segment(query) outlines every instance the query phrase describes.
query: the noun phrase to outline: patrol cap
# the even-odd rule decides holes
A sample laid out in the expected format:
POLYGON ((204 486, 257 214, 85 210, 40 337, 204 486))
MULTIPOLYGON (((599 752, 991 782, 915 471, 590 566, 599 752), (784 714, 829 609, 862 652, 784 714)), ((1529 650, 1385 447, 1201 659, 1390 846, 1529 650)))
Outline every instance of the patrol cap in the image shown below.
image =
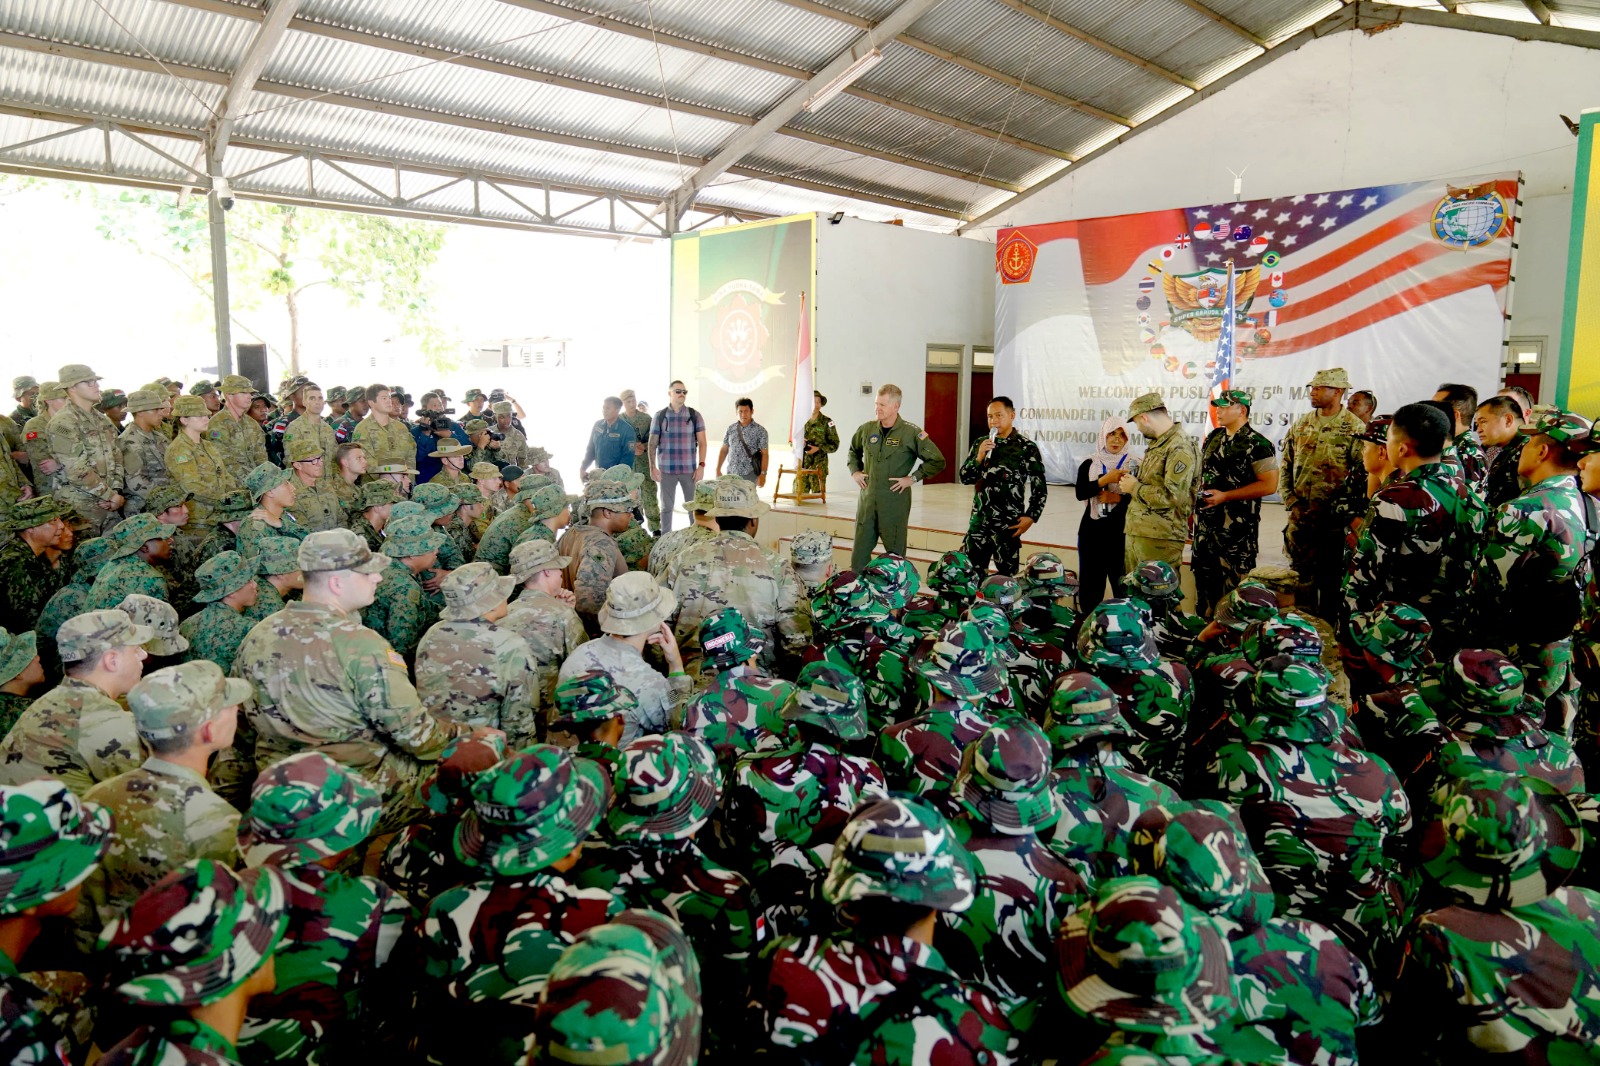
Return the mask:
POLYGON ((145 498, 145 513, 159 516, 168 510, 181 504, 190 502, 195 498, 193 494, 175 482, 155 487, 145 498))
POLYGON ((1153 411, 1166 408, 1166 403, 1160 392, 1152 391, 1136 397, 1130 404, 1126 421, 1131 422, 1138 416, 1153 411))
POLYGON ((153 637, 154 631, 150 627, 136 624, 121 610, 107 609, 86 612, 75 616, 61 625, 56 638, 59 657, 63 663, 73 663, 87 660, 112 650, 128 647, 141 647, 153 637))
POLYGON ((1123 586, 1127 596, 1144 600, 1154 607, 1160 607, 1182 599, 1182 589, 1179 574, 1174 567, 1164 561, 1155 560, 1142 563, 1123 579, 1123 586))
POLYGON ((1146 807, 1128 830, 1127 856, 1135 874, 1151 876, 1172 887, 1187 902, 1231 930, 1254 931, 1273 916, 1274 892, 1236 811, 1223 801, 1203 800, 1190 803, 1176 800, 1146 807))
POLYGON ((1147 670, 1156 665, 1159 657, 1153 636, 1148 632, 1143 616, 1135 601, 1127 599, 1104 600, 1092 610, 1079 632, 1077 643, 1078 657, 1085 667, 1103 666, 1129 671, 1147 670))
POLYGON ((470 799, 470 790, 474 781, 499 763, 505 754, 505 735, 498 733, 487 734, 458 736, 447 743, 441 753, 433 775, 424 782, 420 795, 423 805, 434 814, 448 814, 461 803, 470 799))
POLYGON ((510 417, 513 413, 513 405, 507 401, 494 401, 491 406, 492 412, 497 416, 505 416, 510 417))
POLYGON ((358 493, 357 506, 362 510, 398 503, 404 499, 399 490, 393 482, 385 480, 372 480, 361 485, 358 493))
POLYGON ((118 606, 137 625, 150 627, 153 633, 152 638, 143 645, 146 651, 152 655, 167 656, 179 654, 188 650, 191 642, 178 631, 180 621, 176 610, 170 603, 144 594, 128 594, 118 606))
POLYGON ((101 398, 94 406, 102 412, 108 412, 118 407, 127 407, 128 394, 119 389, 104 389, 101 398))
POLYGON ((468 420, 463 427, 464 430, 469 437, 486 431, 489 427, 487 422, 480 418, 474 418, 468 420))
POLYGON ((1387 435, 1389 427, 1393 424, 1393 414, 1380 414, 1370 419, 1363 430, 1355 435, 1358 439, 1381 446, 1387 444, 1387 435))
POLYGON ((889 553, 872 559, 860 570, 860 580, 882 598, 892 611, 903 609, 920 588, 920 579, 915 567, 909 560, 899 554, 889 553))
POLYGON ((795 688, 779 710, 780 717, 785 721, 816 727, 845 742, 862 739, 868 734, 865 712, 865 688, 861 680, 850 670, 826 661, 816 661, 803 666, 797 676, 795 688))
POLYGON ((1133 737, 1135 733, 1121 715, 1118 694, 1098 677, 1086 671, 1072 671, 1062 675, 1054 681, 1044 724, 1047 737, 1053 750, 1064 752, 1085 742, 1111 736, 1133 737))
POLYGON ((72 512, 71 508, 50 493, 40 495, 17 501, 13 504, 3 523, 4 530, 14 533, 46 525, 56 520, 69 516, 72 512))
POLYGON ((83 382, 100 380, 99 376, 88 366, 84 364, 66 364, 59 368, 57 382, 61 388, 68 389, 83 382))
POLYGON ((498 479, 502 478, 502 471, 492 463, 481 461, 474 464, 467 474, 470 479, 476 481, 498 479))
POLYGON ((1004 684, 995 647, 980 626, 970 621, 958 621, 946 625, 937 636, 925 661, 917 664, 917 673, 937 690, 959 699, 972 700, 999 690, 1004 684))
POLYGON ((115 993, 135 1003, 166 1007, 192 1007, 216 1002, 244 984, 274 953, 288 925, 285 887, 278 872, 267 866, 236 873, 213 859, 192 859, 151 886, 100 934, 98 950, 108 958, 109 984, 115 993))
POLYGON ((189 736, 202 725, 217 718, 224 708, 239 706, 252 697, 253 689, 249 682, 224 676, 219 665, 209 660, 197 659, 179 665, 159 669, 141 679, 128 694, 127 702, 140 736, 148 741, 163 741, 189 736))
MULTIPOLYGON (((716 482, 713 504, 708 513, 713 517, 730 517, 759 518, 770 510, 770 506, 758 500, 756 486, 739 478, 726 478, 716 482)), ((604 506, 604 503, 591 503, 591 506, 604 506)))
POLYGON ((296 463, 323 460, 325 456, 324 450, 318 440, 310 436, 302 436, 288 442, 286 449, 286 458, 292 463, 296 463))
POLYGON ((823 899, 836 906, 868 898, 885 899, 957 914, 970 908, 974 900, 974 873, 970 855, 956 840, 951 826, 934 808, 906 795, 869 799, 857 807, 836 841, 822 888, 823 899))
POLYGON ((715 505, 718 479, 708 479, 696 483, 692 499, 679 505, 679 509, 687 513, 705 513, 711 511, 715 505))
POLYGON ((267 536, 257 542, 256 568, 259 575, 268 577, 291 574, 301 570, 299 550, 302 542, 294 538, 278 536, 267 536))
POLYGON ((539 744, 518 751, 475 779, 471 788, 472 803, 455 830, 455 849, 459 858, 468 864, 483 867, 502 877, 522 876, 542 870, 575 850, 599 823, 611 799, 611 785, 600 765, 552 746, 539 744))
POLYGON ((172 418, 195 417, 210 417, 211 411, 200 397, 186 394, 177 396, 172 402, 172 418))
POLYGON ((506 399, 506 391, 502 388, 494 388, 489 395, 489 401, 494 402, 501 401, 506 399))
POLYGON ((603 720, 627 714, 637 708, 637 698, 631 690, 615 682, 611 675, 598 671, 588 671, 573 676, 558 684, 554 691, 555 721, 581 724, 603 720))
POLYGON ((114 544, 110 559, 119 559, 133 554, 150 540, 169 539, 175 535, 176 527, 163 523, 153 514, 141 513, 125 518, 105 534, 114 544))
POLYGON ((1558 443, 1565 445, 1588 440, 1591 429, 1591 421, 1573 413, 1561 411, 1556 411, 1540 415, 1528 428, 1527 432, 1532 436, 1546 436, 1558 443))
POLYGON ((1348 629, 1348 639, 1353 646, 1379 662, 1407 673, 1421 670, 1427 660, 1426 651, 1431 633, 1431 625, 1421 611, 1411 605, 1392 601, 1384 601, 1368 612, 1353 614, 1348 629))
POLYGON ((454 492, 448 485, 433 483, 416 486, 411 495, 412 501, 423 506, 432 520, 440 519, 454 512, 458 505, 454 492))
POLYGON ((293 475, 292 471, 278 467, 268 462, 263 462, 247 473, 244 479, 244 485, 253 500, 258 502, 269 492, 290 479, 293 475))
POLYGON ((451 441, 428 453, 429 457, 436 458, 452 458, 466 455, 471 453, 474 449, 469 445, 464 445, 451 441))
POLYGON ((1215 622, 1234 633, 1242 633, 1253 623, 1261 622, 1278 616, 1277 596, 1263 584, 1246 580, 1229 592, 1218 605, 1215 612, 1215 622))
POLYGON ((630 636, 653 631, 672 617, 677 607, 677 599, 672 591, 658 584, 655 578, 645 572, 633 571, 612 579, 604 602, 598 613, 598 621, 602 633, 621 636, 630 636))
POLYGON ((373 553, 363 538, 349 529, 339 528, 311 533, 300 542, 297 554, 298 568, 306 574, 345 570, 368 574, 380 573, 388 564, 388 556, 381 554, 373 553))
POLYGON ((790 555, 792 563, 796 566, 809 566, 831 561, 833 554, 833 534, 821 530, 805 529, 796 533, 790 541, 790 555))
POLYGON ((38 399, 41 402, 56 400, 65 400, 67 395, 66 388, 58 382, 48 381, 41 384, 38 399))
POLYGON ((1248 408, 1252 406, 1252 395, 1244 390, 1232 389, 1222 390, 1218 395, 1211 398, 1210 405, 1216 407, 1242 406, 1248 408))
POLYGON ((1000 719, 964 749, 961 766, 950 789, 954 796, 986 825, 1002 835, 1031 835, 1057 822, 1061 812, 1050 785, 1051 750, 1044 733, 1037 724, 1020 715, 1012 714, 1000 719))
POLYGON ((478 399, 485 399, 486 395, 481 389, 475 388, 469 388, 464 395, 464 401, 469 403, 478 399))
POLYGON ((440 586, 445 603, 440 616, 446 620, 461 621, 477 619, 506 602, 518 584, 515 577, 499 575, 491 564, 484 562, 473 562, 457 568, 446 576, 440 586))
POLYGON ((304 751, 286 757, 262 770, 252 786, 249 809, 238 830, 239 847, 247 865, 299 866, 341 854, 360 845, 372 833, 383 810, 380 792, 360 774, 347 768, 320 751, 304 751))
POLYGON ((722 670, 743 662, 762 651, 766 643, 761 632, 750 627, 740 611, 734 607, 727 607, 714 612, 701 622, 698 632, 700 644, 706 660, 714 669, 722 670))
POLYGON ((1121 1030, 1178 1036, 1195 1035, 1215 1029, 1237 1010, 1230 952, 1216 926, 1180 897, 1174 889, 1146 875, 1106 880, 1099 885, 1093 899, 1062 921, 1056 940, 1059 985, 1070 1007, 1088 1017, 1121 1030))
POLYGON ((618 775, 619 794, 607 818, 612 833, 622 840, 657 841, 687 840, 692 837, 716 810, 721 787, 713 749, 697 735, 681 732, 638 738, 621 749, 623 765, 618 775))
POLYGON ((1421 694, 1432 704, 1441 694, 1445 702, 1459 711, 1478 714, 1499 715, 1514 713, 1523 703, 1525 677, 1523 671, 1497 650, 1463 649, 1446 664, 1442 664, 1418 687, 1421 694))
POLYGON ((576 502, 580 497, 567 494, 557 485, 546 485, 532 490, 524 489, 518 493, 518 498, 529 506, 533 521, 542 521, 556 516, 576 502), (523 494, 528 494, 525 500, 523 494))
POLYGON ((967 554, 958 550, 951 550, 944 553, 928 567, 928 581, 930 588, 946 595, 957 597, 971 597, 977 595, 977 587, 981 576, 967 554))
POLYGON ((561 570, 570 565, 570 558, 558 554, 555 544, 543 539, 531 539, 514 545, 510 553, 508 570, 518 585, 525 583, 539 573, 546 570, 561 570))
POLYGON ((33 376, 23 375, 12 378, 13 399, 19 398, 29 390, 39 388, 40 384, 33 376))
POLYGON ((218 601, 253 582, 256 574, 256 566, 235 550, 228 550, 219 553, 202 564, 194 573, 198 588, 192 598, 196 603, 209 603, 218 601))
POLYGON ((37 657, 37 635, 33 630, 27 630, 12 634, 0 626, 0 685, 9 682, 22 673, 37 657))
POLYGON ((167 395, 163 392, 140 389, 127 394, 125 406, 129 412, 134 414, 161 409, 170 401, 167 395))
MULTIPOLYGON (((393 558, 401 558, 425 555, 442 547, 448 542, 448 536, 434 529, 427 514, 394 518, 386 525, 384 546, 386 556, 393 558)), ((363 549, 367 544, 352 532, 351 536, 361 543, 363 549)))
POLYGON ((1312 378, 1308 387, 1329 387, 1346 390, 1352 387, 1345 369, 1341 367, 1328 368, 1317 371, 1312 378))
POLYGON ((0 788, 0 856, 0 918, 9 917, 48 902, 72 890, 89 876, 111 843, 113 828, 112 812, 98 804, 81 800, 56 778, 49 777, 0 788))
POLYGON ((1525 906, 1547 898, 1575 875, 1583 851, 1584 834, 1572 799, 1541 779, 1481 769, 1460 779, 1446 775, 1433 795, 1429 820, 1424 823, 1418 850, 1424 874, 1439 886, 1481 908, 1500 909, 1525 906))

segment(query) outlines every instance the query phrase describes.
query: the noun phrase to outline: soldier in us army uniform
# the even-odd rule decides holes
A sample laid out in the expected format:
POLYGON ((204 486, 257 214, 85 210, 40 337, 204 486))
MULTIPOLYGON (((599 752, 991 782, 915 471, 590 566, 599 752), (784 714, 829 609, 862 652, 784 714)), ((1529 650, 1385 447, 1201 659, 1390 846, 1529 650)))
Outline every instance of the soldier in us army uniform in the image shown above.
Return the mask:
POLYGON ((1009 397, 997 396, 987 407, 990 435, 974 444, 959 471, 960 482, 977 486, 963 549, 979 573, 986 573, 992 558, 1000 575, 1017 574, 1022 536, 1041 518, 1048 494, 1043 463, 1037 445, 1014 429, 1015 410, 1009 397))
POLYGON ((587 640, 587 635, 572 605, 572 594, 562 587, 562 572, 571 561, 557 554, 554 544, 542 540, 522 543, 511 549, 510 575, 517 583, 517 591, 502 625, 522 638, 527 643, 532 660, 538 707, 552 707, 559 671, 568 656, 587 640))
POLYGON ((1249 424, 1251 395, 1240 390, 1226 390, 1210 401, 1218 425, 1203 441, 1194 523, 1192 563, 1196 585, 1196 610, 1203 617, 1209 617, 1222 596, 1233 587, 1257 564, 1261 499, 1277 490, 1279 477, 1274 445, 1249 424))
POLYGON ((1285 549, 1303 584, 1298 599, 1323 618, 1341 618, 1336 594, 1344 556, 1345 534, 1351 520, 1359 516, 1365 497, 1360 435, 1365 429, 1363 422, 1341 404, 1342 396, 1351 386, 1344 368, 1318 370, 1309 386, 1312 411, 1300 416, 1283 439, 1280 456, 1281 465, 1280 492, 1288 513, 1285 531, 1285 549))
POLYGON ((144 498, 155 488, 173 481, 166 464, 166 451, 170 441, 159 429, 168 403, 166 395, 144 390, 138 390, 128 396, 128 408, 133 420, 117 437, 124 469, 125 497, 124 516, 144 511, 144 498))
POLYGON ((98 536, 116 522, 126 501, 122 494, 123 468, 114 426, 94 408, 101 397, 99 378, 87 365, 71 364, 60 367, 60 386, 67 390, 67 404, 52 416, 47 430, 50 456, 61 466, 58 496, 74 510, 74 530, 86 530, 85 536, 98 536))
POLYGON ((1183 546, 1189 536, 1189 521, 1194 505, 1194 486, 1200 467, 1197 443, 1171 417, 1159 392, 1139 395, 1130 405, 1128 419, 1151 442, 1136 475, 1126 472, 1117 483, 1117 490, 1131 498, 1125 518, 1125 568, 1130 572, 1146 561, 1165 561, 1177 568, 1181 563, 1183 546))
POLYGON ((452 572, 442 583, 445 604, 440 621, 428 630, 417 646, 415 674, 418 694, 426 708, 436 716, 470 726, 488 726, 504 732, 509 747, 517 750, 537 740, 540 700, 530 648, 516 631, 502 624, 508 612, 507 599, 516 586, 515 577, 501 577, 486 563, 471 563, 452 572))
POLYGON ((603 606, 612 578, 631 572, 614 537, 630 525, 633 499, 628 487, 618 482, 595 479, 584 488, 580 520, 567 528, 557 543, 558 552, 570 560, 564 581, 575 597, 575 608, 590 635, 598 635, 598 613, 603 606))
POLYGON ((853 436, 846 465, 862 494, 858 503, 851 567, 858 572, 869 562, 880 537, 886 552, 905 555, 912 485, 940 474, 946 466, 945 458, 926 432, 900 418, 901 390, 893 384, 880 386, 875 403, 875 419, 859 427, 853 436))

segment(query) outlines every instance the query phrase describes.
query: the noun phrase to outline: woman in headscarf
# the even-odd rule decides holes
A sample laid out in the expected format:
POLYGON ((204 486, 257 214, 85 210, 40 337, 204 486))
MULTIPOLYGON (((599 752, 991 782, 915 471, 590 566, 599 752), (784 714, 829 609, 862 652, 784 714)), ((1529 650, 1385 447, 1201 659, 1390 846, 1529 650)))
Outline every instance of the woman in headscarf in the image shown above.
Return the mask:
POLYGON ((1104 599, 1108 580, 1112 596, 1120 596, 1124 547, 1123 536, 1128 497, 1115 489, 1122 475, 1137 473, 1139 459, 1128 452, 1129 436, 1120 415, 1105 418, 1100 430, 1098 448, 1079 465, 1076 481, 1076 497, 1087 502, 1079 525, 1078 544, 1080 580, 1078 609, 1085 614, 1104 599))

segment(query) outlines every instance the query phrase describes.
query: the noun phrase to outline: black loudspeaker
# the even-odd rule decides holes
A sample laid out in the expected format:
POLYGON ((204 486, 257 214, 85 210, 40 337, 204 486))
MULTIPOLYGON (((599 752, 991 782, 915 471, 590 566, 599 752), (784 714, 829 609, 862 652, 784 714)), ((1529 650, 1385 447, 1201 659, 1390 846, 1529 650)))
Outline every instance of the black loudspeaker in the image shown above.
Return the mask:
POLYGON ((267 351, 265 344, 247 344, 241 343, 235 345, 235 372, 249 378, 260 392, 268 392, 267 351))

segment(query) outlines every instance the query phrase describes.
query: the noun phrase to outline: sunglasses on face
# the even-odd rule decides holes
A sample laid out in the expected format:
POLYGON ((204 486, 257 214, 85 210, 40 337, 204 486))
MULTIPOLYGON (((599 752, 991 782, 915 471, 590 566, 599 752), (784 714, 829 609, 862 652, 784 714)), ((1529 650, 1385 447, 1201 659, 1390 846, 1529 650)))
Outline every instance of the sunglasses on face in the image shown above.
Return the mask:
POLYGON ((687 390, 683 389, 676 389, 672 390, 672 394, 677 395, 687 395, 687 390))

